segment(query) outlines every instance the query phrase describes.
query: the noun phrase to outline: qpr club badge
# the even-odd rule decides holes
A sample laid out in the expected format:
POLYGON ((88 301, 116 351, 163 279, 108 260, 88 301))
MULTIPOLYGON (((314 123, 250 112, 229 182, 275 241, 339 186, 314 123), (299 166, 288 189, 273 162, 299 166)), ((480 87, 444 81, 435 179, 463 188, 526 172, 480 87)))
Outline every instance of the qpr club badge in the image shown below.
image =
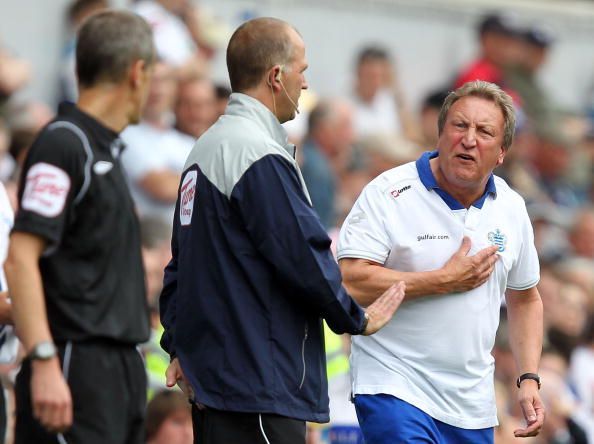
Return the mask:
POLYGON ((489 232, 488 235, 488 239, 491 245, 493 245, 498 247, 497 251, 501 253, 505 250, 507 242, 507 236, 504 234, 498 229, 497 229, 493 232, 489 232))

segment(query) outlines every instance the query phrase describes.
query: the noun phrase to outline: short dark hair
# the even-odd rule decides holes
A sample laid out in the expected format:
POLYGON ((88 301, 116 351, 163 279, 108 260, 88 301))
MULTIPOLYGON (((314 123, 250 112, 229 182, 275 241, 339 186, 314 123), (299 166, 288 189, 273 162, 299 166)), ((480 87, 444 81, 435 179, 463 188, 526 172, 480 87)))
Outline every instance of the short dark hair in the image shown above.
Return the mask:
POLYGON ((313 108, 308 117, 308 135, 310 136, 326 121, 331 118, 334 112, 333 105, 330 100, 322 100, 313 108))
POLYGON ((441 90, 436 90, 428 94, 423 100, 422 105, 422 109, 424 110, 432 108, 440 110, 442 106, 450 91, 443 89, 439 89, 441 90))
POLYGON ((384 48, 380 46, 376 45, 371 45, 365 47, 359 51, 357 59, 357 67, 367 62, 374 61, 389 61, 390 57, 388 51, 384 48))
POLYGON ((108 8, 109 4, 108 0, 74 0, 71 4, 68 9, 67 15, 70 22, 73 23, 86 13, 94 8, 108 8))
POLYGON ((276 64, 284 65, 290 62, 293 57, 294 50, 288 30, 292 29, 296 31, 290 24, 276 18, 264 17, 250 20, 242 24, 233 34, 227 48, 226 58, 232 91, 240 92, 257 86, 265 72, 276 64))
POLYGON ((155 51, 151 28, 143 18, 131 12, 109 10, 95 14, 88 19, 81 28, 78 34, 76 53, 76 69, 79 86, 84 87, 90 87, 102 82, 118 82, 122 80, 131 64, 138 60, 144 60, 149 66, 155 62, 155 51))

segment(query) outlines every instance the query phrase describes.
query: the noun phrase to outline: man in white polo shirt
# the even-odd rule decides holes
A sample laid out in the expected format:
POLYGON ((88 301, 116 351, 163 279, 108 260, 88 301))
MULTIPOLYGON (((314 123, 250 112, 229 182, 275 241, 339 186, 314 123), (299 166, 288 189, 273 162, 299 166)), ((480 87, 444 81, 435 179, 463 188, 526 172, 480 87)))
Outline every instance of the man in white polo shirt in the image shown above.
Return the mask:
POLYGON ((493 443, 493 428, 497 423, 493 381, 494 362, 491 353, 499 320, 499 308, 504 295, 508 306, 511 346, 517 365, 520 403, 527 426, 514 432, 517 437, 535 436, 544 422, 544 409, 538 394, 540 382, 537 374, 542 342, 542 304, 536 285, 539 279, 539 265, 532 230, 523 199, 491 171, 502 163, 513 138, 515 117, 511 98, 493 83, 478 81, 465 84, 446 98, 439 117, 439 138, 437 150, 423 154, 418 160, 382 173, 364 189, 342 228, 338 248, 338 256, 345 283, 356 300, 365 307, 396 281, 406 281, 406 300, 389 324, 373 337, 352 338, 353 393, 359 419, 367 444, 413 442, 468 444, 493 443))

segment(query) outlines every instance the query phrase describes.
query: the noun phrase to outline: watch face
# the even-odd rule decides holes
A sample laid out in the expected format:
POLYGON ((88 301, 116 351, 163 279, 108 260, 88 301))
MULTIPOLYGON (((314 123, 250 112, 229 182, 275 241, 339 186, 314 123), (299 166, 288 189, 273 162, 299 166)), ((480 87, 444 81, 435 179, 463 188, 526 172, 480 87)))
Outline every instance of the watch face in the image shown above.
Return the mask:
POLYGON ((31 359, 39 359, 43 360, 50 359, 56 356, 57 351, 55 345, 50 342, 43 342, 36 345, 33 350, 31 354, 31 359))

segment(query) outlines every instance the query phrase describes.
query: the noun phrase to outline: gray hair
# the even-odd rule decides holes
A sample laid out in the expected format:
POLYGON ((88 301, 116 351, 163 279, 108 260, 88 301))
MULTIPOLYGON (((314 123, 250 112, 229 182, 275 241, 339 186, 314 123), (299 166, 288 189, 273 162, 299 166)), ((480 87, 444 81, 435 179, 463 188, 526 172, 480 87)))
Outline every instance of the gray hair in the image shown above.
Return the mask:
POLYGON ((453 104, 461 98, 469 96, 482 98, 494 103, 501 109, 504 119, 503 148, 507 150, 512 144, 515 130, 516 118, 512 98, 497 85, 486 81, 478 80, 466 83, 464 85, 448 94, 441 108, 438 119, 438 134, 441 135, 443 131, 449 110, 453 104))
POLYGON ((76 53, 76 68, 79 86, 90 87, 102 82, 111 82, 118 83, 124 78, 129 67, 137 60, 144 60, 147 66, 153 65, 156 57, 151 28, 145 20, 136 14, 124 11, 109 10, 92 15, 81 28, 78 35, 76 53))

